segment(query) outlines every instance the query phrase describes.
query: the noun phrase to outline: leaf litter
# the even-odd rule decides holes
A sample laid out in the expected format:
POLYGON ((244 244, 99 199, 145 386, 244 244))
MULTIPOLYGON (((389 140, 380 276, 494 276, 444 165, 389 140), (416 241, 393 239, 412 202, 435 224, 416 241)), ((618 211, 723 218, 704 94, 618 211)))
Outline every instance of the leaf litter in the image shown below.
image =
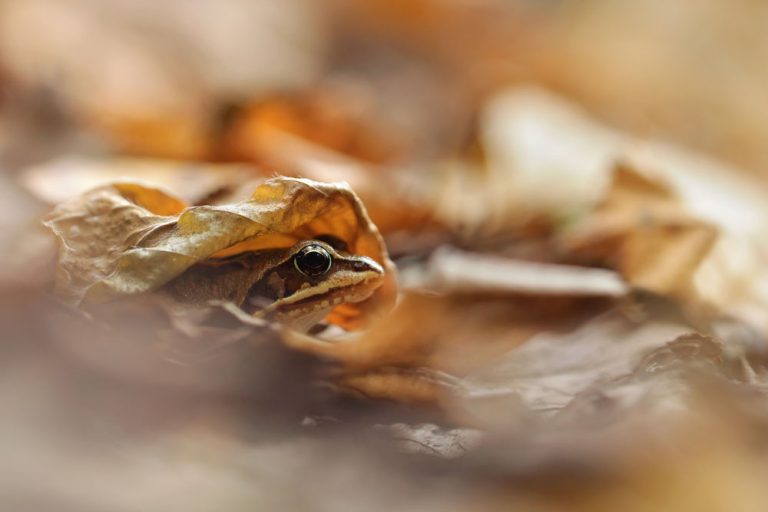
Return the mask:
MULTIPOLYGON (((244 75, 216 66, 220 42, 182 38, 187 30, 163 14, 152 24, 140 7, 119 6, 154 36, 132 44, 135 27, 110 14, 99 63, 114 58, 116 77, 133 68, 146 72, 131 92, 108 79, 110 70, 69 59, 17 39, 22 28, 52 7, 42 0, 29 8, 11 2, 0 11, 0 26, 11 26, 0 60, 16 89, 50 87, 45 69, 58 62, 68 73, 53 95, 74 124, 100 141, 92 151, 4 169, 1 214, 12 230, 2 238, 2 254, 14 255, 0 271, 7 402, 10 417, 1 436, 11 459, 32 461, 0 472, 0 482, 25 504, 61 502, 64 509, 184 507, 188 509, 381 510, 763 510, 766 469, 766 264, 768 201, 760 178, 676 145, 640 138, 595 120, 611 105, 614 125, 637 128, 634 104, 622 111, 593 77, 591 97, 572 65, 550 70, 563 56, 523 28, 532 20, 575 41, 582 56, 592 52, 561 20, 581 20, 603 37, 591 17, 531 6, 506 8, 491 2, 477 10, 455 2, 373 3, 347 11, 331 2, 324 17, 302 19, 298 0, 265 27, 264 37, 294 59, 296 74, 244 75), (307 273, 296 285, 296 249, 308 241, 336 256, 371 262, 381 271, 373 287, 335 304, 329 289, 307 273), (436 45, 437 26, 459 27, 466 15, 522 28, 512 39, 492 31, 460 48, 452 38, 436 45), (264 312, 288 305, 286 287, 319 289, 320 300, 300 325, 264 312), (493 56, 511 43, 540 83, 559 82, 562 96, 517 81, 493 56), (304 25, 322 52, 293 47, 283 38, 292 24, 304 25), (183 58, 166 68, 161 63, 192 48, 208 48, 197 62, 183 58), (279 290, 253 308, 249 300, 254 290, 279 290), (404 83, 364 63, 381 59, 404 83), (466 49, 486 53, 488 60, 468 63, 466 49), (164 47, 162 34, 181 37, 175 49, 164 47), (103 95, 83 94, 82 83, 92 83, 103 95), (50 233, 30 236, 42 218, 50 233), (309 87, 324 67, 337 70, 309 87), (62 473, 60 484, 40 467, 62 473), (31 52, 27 65, 12 51, 31 52), (223 73, 212 82, 209 67, 223 73), (94 480, 110 492, 92 490, 94 480)), ((67 27, 92 27, 97 11, 86 1, 73 3, 60 32, 42 35, 74 49, 67 27)), ((657 132, 688 142, 696 135, 666 121, 657 132)), ((246 17, 261 8, 233 2, 227 8, 246 17)), ((241 58, 258 42, 239 34, 241 58)), ((709 150, 727 158, 719 131, 709 150)), ((756 163, 762 157, 755 151, 731 160, 756 163)), ((13 149, 34 162, 35 145, 13 149)))

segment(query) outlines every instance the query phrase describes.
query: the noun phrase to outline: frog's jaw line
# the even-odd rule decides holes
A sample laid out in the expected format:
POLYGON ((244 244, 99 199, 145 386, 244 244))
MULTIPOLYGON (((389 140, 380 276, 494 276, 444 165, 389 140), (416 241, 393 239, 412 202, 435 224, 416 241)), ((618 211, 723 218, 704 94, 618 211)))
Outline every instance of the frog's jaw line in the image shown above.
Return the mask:
POLYGON ((279 317, 286 319, 294 319, 313 314, 320 309, 329 311, 340 304, 360 302, 370 297, 373 293, 383 282, 383 275, 371 271, 369 276, 360 273, 356 273, 357 278, 355 283, 351 285, 339 286, 333 287, 332 285, 316 287, 298 292, 286 299, 267 308, 278 313, 279 317), (309 299, 322 295, 328 297, 314 302, 309 299), (299 304, 300 301, 307 301, 306 305, 299 304))
POLYGON ((299 290, 290 296, 276 303, 277 306, 286 306, 300 302, 321 295, 333 295, 336 290, 350 289, 350 291, 369 286, 378 287, 383 280, 382 274, 374 271, 367 271, 369 272, 339 273, 329 280, 319 283, 314 286, 299 290))

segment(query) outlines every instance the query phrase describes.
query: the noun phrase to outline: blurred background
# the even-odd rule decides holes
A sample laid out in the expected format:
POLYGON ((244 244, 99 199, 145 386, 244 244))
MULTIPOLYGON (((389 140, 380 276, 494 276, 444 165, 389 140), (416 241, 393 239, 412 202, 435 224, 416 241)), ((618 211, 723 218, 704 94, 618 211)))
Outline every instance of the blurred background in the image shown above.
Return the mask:
MULTIPOLYGON (((63 151, 108 151, 135 155, 198 159, 243 159, 256 149, 239 147, 259 119, 259 105, 299 109, 298 96, 315 109, 316 123, 346 122, 377 125, 318 130, 316 142, 367 161, 384 162, 433 158, 455 153, 471 138, 478 110, 489 95, 516 84, 534 83, 572 99, 600 119, 638 135, 651 136, 700 149, 760 174, 767 158, 760 134, 765 130, 763 59, 766 45, 763 34, 764 6, 759 2, 693 2, 671 5, 666 3, 521 1, 316 2, 291 0, 276 6, 271 2, 165 2, 161 5, 129 1, 6 2, 2 3, 2 50, 5 165, 13 166, 63 151), (48 142, 34 147, 40 125, 48 128, 48 142), (17 116, 26 123, 7 126, 17 116)), ((279 121, 262 112, 265 121, 279 121)))
MULTIPOLYGON (((612 378, 631 375, 652 398, 622 403, 628 381, 601 380, 601 392, 585 384, 566 417, 542 429, 528 409, 550 396, 504 402, 419 406, 346 402, 315 382, 326 365, 282 348, 276 334, 261 333, 258 351, 207 331, 193 340, 169 330, 153 309, 136 303, 100 322, 80 317, 50 298, 56 245, 39 221, 54 205, 98 184, 124 176, 158 183, 192 205, 246 198, 256 182, 277 174, 349 182, 362 198, 400 268, 405 291, 429 287, 438 247, 544 262, 607 268, 676 304, 665 308, 662 328, 655 318, 633 323, 661 347, 715 309, 749 335, 749 350, 762 355, 768 286, 762 277, 768 240, 768 144, 768 4, 754 0, 637 1, 619 0, 194 0, 0 0, 0 313, 1 499, 7 510, 392 510, 764 510, 765 440, 762 372, 725 385, 686 376, 647 384, 632 364, 597 368, 612 378), (560 240, 561 229, 596 213, 610 192, 615 162, 626 159, 663 177, 689 213, 723 235, 695 284, 670 290, 634 270, 646 262, 624 264, 582 253, 560 240), (693 417, 663 416, 663 429, 637 413, 650 403, 654 414, 704 402, 693 417), (617 399, 622 405, 592 416, 600 399, 617 399), (600 440, 590 433, 596 416, 606 429, 600 440), (681 437, 693 444, 672 450, 681 437)), ((598 328, 584 338, 614 341, 622 336, 601 314, 615 314, 615 297, 541 304, 475 289, 435 302, 420 296, 394 321, 402 329, 377 336, 376 343, 430 343, 444 348, 418 364, 463 377, 483 369, 538 332, 575 332, 598 317, 598 328)), ((733 360, 694 342, 696 357, 730 379, 733 360)), ((600 346, 573 356, 587 367, 600 346)), ((576 385, 568 380, 531 384, 543 388, 576 385)), ((570 372, 554 364, 541 371, 570 372)))

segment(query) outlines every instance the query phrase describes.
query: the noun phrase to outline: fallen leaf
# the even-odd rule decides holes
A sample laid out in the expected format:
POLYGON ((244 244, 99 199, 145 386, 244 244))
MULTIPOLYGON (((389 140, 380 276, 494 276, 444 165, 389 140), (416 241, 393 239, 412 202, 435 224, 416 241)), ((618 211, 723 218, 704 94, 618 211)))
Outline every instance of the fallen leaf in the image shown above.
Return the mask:
POLYGON ((624 165, 618 165, 614 173, 613 182, 603 202, 580 223, 564 235, 564 243, 570 252, 616 269, 635 287, 683 299, 695 299, 694 277, 703 261, 707 258, 719 234, 715 226, 693 216, 685 210, 681 200, 667 187, 624 165))
MULTIPOLYGON (((347 304, 337 317, 351 325, 366 313, 388 306, 394 300, 395 286, 394 267, 388 257, 381 237, 355 194, 344 184, 326 184, 303 179, 275 178, 260 185, 248 200, 234 205, 187 207, 184 202, 161 190, 134 183, 117 183, 92 190, 79 198, 59 206, 48 218, 47 224, 62 242, 59 264, 58 290, 76 305, 98 302, 155 291, 178 277, 199 262, 267 249, 287 248, 302 240, 309 240, 321 235, 334 237, 345 242, 350 253, 370 257, 386 269, 385 281, 369 299, 353 306, 347 304)), ((214 288, 196 287, 194 300, 197 304, 220 298, 214 288)), ((234 287, 243 284, 229 281, 234 287)))
POLYGON ((174 191, 177 196, 188 204, 209 204, 211 199, 251 181, 255 178, 253 168, 243 165, 210 164, 151 159, 125 158, 101 159, 69 156, 56 159, 24 169, 19 178, 24 187, 41 200, 51 204, 56 204, 73 199, 91 189, 118 181, 130 181, 144 183, 174 191))
POLYGON ((588 321, 574 331, 557 334, 543 332, 523 345, 469 376, 464 382, 465 396, 461 403, 484 419, 493 418, 502 423, 509 420, 504 403, 511 404, 511 414, 515 414, 516 407, 521 404, 528 410, 543 414, 552 415, 566 407, 583 392, 631 373, 647 354, 678 336, 690 332, 690 327, 684 324, 668 322, 647 322, 639 325, 625 318, 620 312, 615 311, 588 321))
POLYGON ((223 143, 225 156, 238 161, 247 160, 267 165, 284 163, 288 155, 280 155, 281 136, 287 134, 340 154, 346 155, 362 162, 379 164, 394 160, 399 156, 398 141, 395 134, 376 125, 374 106, 369 96, 353 87, 336 87, 315 88, 303 94, 285 95, 267 98, 246 106, 236 114, 224 137, 223 143))
POLYGON ((310 4, 302 0, 282 2, 278 8, 269 2, 236 0, 225 3, 207 0, 183 7, 186 16, 178 18, 179 3, 173 2, 152 6, 131 2, 113 1, 105 11, 87 1, 74 0, 64 5, 48 0, 30 2, 4 2, 0 11, 0 63, 18 84, 27 89, 48 88, 77 120, 98 133, 120 150, 132 154, 160 157, 195 159, 210 157, 213 153, 220 106, 274 88, 297 87, 311 82, 318 73, 327 36, 323 18, 312 14, 310 4), (32 40, 25 35, 32 29, 40 36, 32 40), (282 56, 274 61, 275 51, 282 56))

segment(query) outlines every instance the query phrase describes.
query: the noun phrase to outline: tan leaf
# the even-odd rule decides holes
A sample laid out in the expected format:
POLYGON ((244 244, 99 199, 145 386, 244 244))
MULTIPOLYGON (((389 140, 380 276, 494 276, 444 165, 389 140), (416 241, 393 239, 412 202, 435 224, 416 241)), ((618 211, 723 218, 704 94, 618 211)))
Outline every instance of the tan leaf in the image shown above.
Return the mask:
POLYGON ((652 180, 626 165, 619 164, 615 169, 612 185, 605 199, 587 219, 566 235, 564 244, 573 252, 617 269, 632 285, 658 293, 681 298, 690 294, 694 275, 716 242, 719 232, 713 225, 689 214, 675 194, 662 183, 652 180))

